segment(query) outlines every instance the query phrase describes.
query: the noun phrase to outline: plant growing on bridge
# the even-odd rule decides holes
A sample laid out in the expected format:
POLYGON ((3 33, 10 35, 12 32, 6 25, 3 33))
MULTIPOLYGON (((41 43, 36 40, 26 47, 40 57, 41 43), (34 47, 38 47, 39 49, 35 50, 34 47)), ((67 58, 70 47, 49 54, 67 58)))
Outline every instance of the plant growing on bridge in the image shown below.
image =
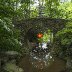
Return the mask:
POLYGON ((48 41, 49 43, 52 37, 51 35, 52 35, 51 31, 49 29, 48 31, 43 33, 43 37, 38 39, 40 42, 46 42, 47 43, 48 41))

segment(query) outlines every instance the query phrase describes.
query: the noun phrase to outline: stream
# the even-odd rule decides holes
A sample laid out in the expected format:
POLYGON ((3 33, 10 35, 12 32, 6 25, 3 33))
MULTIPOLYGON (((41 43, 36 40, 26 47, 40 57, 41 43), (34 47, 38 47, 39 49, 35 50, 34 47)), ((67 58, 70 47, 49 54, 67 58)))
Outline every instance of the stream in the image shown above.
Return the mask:
POLYGON ((22 57, 18 65, 25 70, 23 71, 26 72, 62 72, 60 71, 64 70, 65 66, 65 62, 59 58, 55 57, 52 57, 50 53, 51 52, 47 53, 49 52, 31 52, 30 54, 25 56, 26 57, 22 57))

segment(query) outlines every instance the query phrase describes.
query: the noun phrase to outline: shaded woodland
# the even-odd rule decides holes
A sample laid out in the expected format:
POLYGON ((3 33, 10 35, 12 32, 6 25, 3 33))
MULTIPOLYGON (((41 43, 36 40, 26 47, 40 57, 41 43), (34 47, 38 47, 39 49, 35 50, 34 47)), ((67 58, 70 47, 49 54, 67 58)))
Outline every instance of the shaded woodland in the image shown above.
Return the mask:
MULTIPOLYGON (((11 71, 4 68, 4 65, 8 62, 12 60, 12 62, 18 65, 19 64, 20 66, 20 63, 19 63, 22 58, 28 55, 30 55, 30 53, 32 49, 31 43, 33 42, 34 44, 35 42, 38 43, 47 42, 47 40, 50 40, 48 48, 49 49, 48 52, 50 52, 53 57, 56 57, 64 61, 65 63, 65 67, 64 72, 72 72, 72 40, 72 0, 0 0, 0 72, 11 72, 11 71), (36 34, 41 33, 45 36, 41 38, 37 38, 36 34), (53 33, 53 38, 52 36, 53 33)), ((22 68, 19 72, 24 72, 22 68)), ((17 70, 13 72, 18 72, 17 70)))

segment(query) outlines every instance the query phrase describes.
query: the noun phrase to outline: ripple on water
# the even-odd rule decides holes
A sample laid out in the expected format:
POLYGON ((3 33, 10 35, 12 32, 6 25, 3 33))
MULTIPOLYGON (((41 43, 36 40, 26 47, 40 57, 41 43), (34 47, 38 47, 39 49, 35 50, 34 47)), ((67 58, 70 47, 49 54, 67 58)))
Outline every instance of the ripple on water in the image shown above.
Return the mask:
POLYGON ((42 55, 39 53, 39 55, 33 54, 31 54, 31 60, 33 67, 35 67, 39 69, 43 69, 43 68, 48 66, 49 64, 50 66, 50 62, 54 61, 52 59, 52 55, 51 57, 50 53, 42 55))

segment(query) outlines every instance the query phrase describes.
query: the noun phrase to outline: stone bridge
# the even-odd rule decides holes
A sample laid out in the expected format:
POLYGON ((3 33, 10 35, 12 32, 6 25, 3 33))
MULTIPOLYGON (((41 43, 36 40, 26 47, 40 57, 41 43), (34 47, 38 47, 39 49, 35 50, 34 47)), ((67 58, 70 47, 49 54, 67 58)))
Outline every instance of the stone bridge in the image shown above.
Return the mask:
MULTIPOLYGON (((28 47, 26 46, 30 47, 29 41, 28 38, 30 36, 26 35, 29 33, 27 32, 31 30, 30 29, 38 29, 36 28, 40 29, 39 28, 43 30, 44 32, 46 29, 50 29, 51 30, 53 34, 54 42, 55 44, 55 35, 59 30, 63 29, 67 21, 68 20, 61 19, 57 19, 43 18, 31 18, 33 19, 28 19, 18 22, 17 21, 16 27, 20 29, 21 31, 21 40, 22 42, 24 47, 28 47)), ((34 30, 34 31, 35 31, 36 30, 34 30)))

